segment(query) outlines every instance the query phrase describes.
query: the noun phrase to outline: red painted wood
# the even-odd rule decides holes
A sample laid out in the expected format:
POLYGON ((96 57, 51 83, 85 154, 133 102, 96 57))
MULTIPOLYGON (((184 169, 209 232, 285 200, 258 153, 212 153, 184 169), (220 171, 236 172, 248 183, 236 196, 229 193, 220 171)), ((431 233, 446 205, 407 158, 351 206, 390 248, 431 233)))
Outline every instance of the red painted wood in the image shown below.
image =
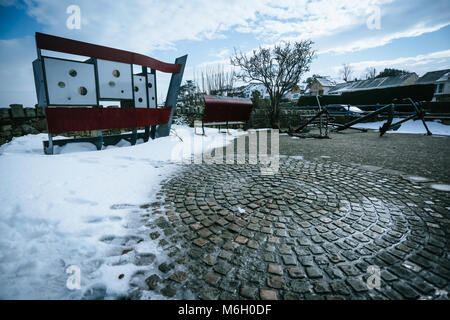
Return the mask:
POLYGON ((172 107, 163 108, 157 109, 153 108, 149 109, 141 108, 135 108, 136 112, 136 117, 137 121, 136 126, 138 127, 151 126, 155 125, 168 123, 170 116, 172 107))
POLYGON ((244 99, 240 99, 221 97, 210 96, 207 95, 204 97, 205 101, 205 109, 203 115, 203 122, 224 122, 239 121, 246 122, 249 120, 251 112, 253 105, 251 100, 244 99))
POLYGON ((169 120, 172 107, 157 109, 135 108, 81 108, 47 107, 45 109, 49 133, 55 134, 73 131, 98 130, 142 127, 163 124, 166 124, 169 120))
POLYGON ((182 65, 166 63, 144 55, 127 51, 74 40, 36 32, 36 44, 38 48, 48 50, 66 53, 101 59, 144 66, 163 72, 170 73, 179 73, 182 65))

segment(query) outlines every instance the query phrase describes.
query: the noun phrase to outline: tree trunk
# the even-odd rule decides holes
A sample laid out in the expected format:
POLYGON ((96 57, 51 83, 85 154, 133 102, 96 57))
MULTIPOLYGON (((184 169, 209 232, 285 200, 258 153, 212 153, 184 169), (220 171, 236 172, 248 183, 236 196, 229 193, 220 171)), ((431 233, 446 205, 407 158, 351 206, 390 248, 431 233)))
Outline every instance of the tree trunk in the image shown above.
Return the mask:
POLYGON ((278 128, 279 120, 279 104, 277 100, 271 102, 272 106, 271 121, 271 125, 273 129, 274 129, 278 128))

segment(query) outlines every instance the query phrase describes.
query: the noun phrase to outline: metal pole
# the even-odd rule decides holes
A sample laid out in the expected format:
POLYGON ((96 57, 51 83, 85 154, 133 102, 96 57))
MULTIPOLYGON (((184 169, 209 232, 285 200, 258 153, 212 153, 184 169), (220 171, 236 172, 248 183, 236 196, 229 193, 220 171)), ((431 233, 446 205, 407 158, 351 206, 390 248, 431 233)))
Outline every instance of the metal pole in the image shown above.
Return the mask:
POLYGON ((320 125, 319 123, 320 136, 322 136, 322 114, 321 110, 322 111, 319 99, 317 93, 316 95, 316 99, 318 104, 320 117, 320 125))
POLYGON ((172 106, 171 114, 169 120, 168 124, 158 125, 156 132, 156 137, 162 137, 170 135, 170 130, 173 117, 176 108, 176 104, 179 91, 187 59, 187 55, 180 57, 175 60, 175 64, 181 64, 182 66, 180 72, 172 75, 165 103, 166 107, 172 106))
POLYGON ((415 109, 416 111, 418 116, 420 117, 427 132, 427 135, 432 135, 431 131, 428 128, 428 127, 425 122, 424 116, 424 112, 418 108, 418 107, 411 98, 407 98, 405 99, 409 100, 415 109))
POLYGON ((341 131, 346 129, 356 124, 372 117, 381 113, 389 108, 391 108, 395 105, 392 103, 391 103, 375 111, 374 111, 367 115, 360 118, 358 118, 345 124, 341 127, 334 129, 337 131, 341 131))

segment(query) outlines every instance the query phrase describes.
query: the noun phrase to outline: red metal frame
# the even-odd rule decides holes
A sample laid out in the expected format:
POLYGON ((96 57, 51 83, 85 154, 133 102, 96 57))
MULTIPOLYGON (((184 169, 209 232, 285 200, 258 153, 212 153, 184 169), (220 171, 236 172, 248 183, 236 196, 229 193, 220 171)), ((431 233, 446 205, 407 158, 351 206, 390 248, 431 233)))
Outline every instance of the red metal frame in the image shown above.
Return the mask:
POLYGON ((179 73, 182 66, 181 64, 174 64, 166 63, 144 55, 135 53, 128 51, 83 42, 36 32, 36 44, 39 49, 49 50, 66 53, 101 59, 119 62, 144 66, 166 73, 179 73))
MULTIPOLYGON (((134 128, 130 142, 135 145, 138 135, 136 127, 145 127, 144 142, 150 138, 169 136, 174 109, 171 107, 176 104, 176 100, 184 71, 187 55, 177 58, 173 64, 163 62, 144 55, 122 50, 50 35, 36 32, 35 36, 38 60, 42 59, 41 50, 47 50, 112 61, 142 66, 143 72, 147 74, 147 68, 151 68, 153 74, 156 70, 172 74, 171 79, 164 108, 134 108, 134 106, 120 108, 106 108, 96 107, 76 108, 60 107, 52 108, 47 105, 45 110, 49 136, 49 141, 43 141, 45 154, 52 154, 54 145, 52 135, 55 134, 73 131, 99 130, 98 137, 77 139, 60 139, 55 142, 59 146, 72 142, 86 141, 94 143, 99 151, 104 141, 101 130, 108 129, 134 128)), ((116 136, 110 136, 108 141, 115 141, 116 136)))
POLYGON ((100 108, 96 107, 92 108, 47 107, 45 109, 49 133, 55 134, 73 131, 98 130, 109 129, 134 128, 158 125, 168 123, 170 116, 172 107, 160 108, 161 109, 149 108, 100 108))

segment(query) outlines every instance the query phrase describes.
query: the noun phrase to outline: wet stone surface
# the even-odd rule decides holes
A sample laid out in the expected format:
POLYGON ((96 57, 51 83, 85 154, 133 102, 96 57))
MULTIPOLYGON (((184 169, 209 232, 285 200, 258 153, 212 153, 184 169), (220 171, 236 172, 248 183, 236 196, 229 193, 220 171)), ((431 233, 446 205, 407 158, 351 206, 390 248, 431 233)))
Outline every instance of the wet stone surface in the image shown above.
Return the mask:
POLYGON ((181 172, 163 184, 152 214, 160 216, 150 224, 151 232, 147 240, 157 242, 167 255, 167 261, 158 266, 162 276, 153 276, 145 281, 151 290, 166 297, 185 297, 195 299, 447 299, 450 286, 450 193, 429 188, 425 182, 412 180, 400 175, 343 165, 329 161, 307 161, 286 157, 280 159, 280 168, 278 174, 264 176, 257 165, 244 164, 240 165, 184 165, 181 172), (380 271, 380 288, 367 287, 367 282, 374 272, 368 272, 369 266, 377 266, 380 271))

